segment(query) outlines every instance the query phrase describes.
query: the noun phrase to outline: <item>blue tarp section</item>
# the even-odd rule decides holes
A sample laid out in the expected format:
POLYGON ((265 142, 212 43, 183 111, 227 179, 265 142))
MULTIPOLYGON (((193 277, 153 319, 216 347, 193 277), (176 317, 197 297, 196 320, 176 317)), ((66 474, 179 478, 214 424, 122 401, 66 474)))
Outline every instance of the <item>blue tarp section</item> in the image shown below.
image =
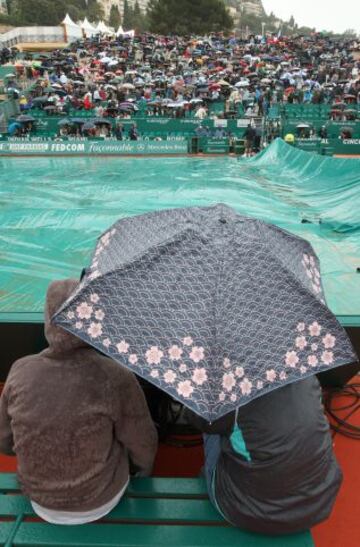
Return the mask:
POLYGON ((260 155, 249 160, 226 157, 216 158, 67 158, 30 158, 0 159, 0 252, 1 260, 0 283, 0 317, 2 321, 19 319, 20 315, 42 312, 47 285, 52 280, 69 276, 78 277, 82 268, 88 264, 91 252, 100 233, 119 218, 162 208, 226 203, 244 215, 253 216, 278 225, 309 240, 320 258, 323 281, 329 306, 337 316, 353 316, 352 325, 360 322, 360 273, 355 272, 360 265, 360 160, 328 158, 296 150, 278 139, 260 155))

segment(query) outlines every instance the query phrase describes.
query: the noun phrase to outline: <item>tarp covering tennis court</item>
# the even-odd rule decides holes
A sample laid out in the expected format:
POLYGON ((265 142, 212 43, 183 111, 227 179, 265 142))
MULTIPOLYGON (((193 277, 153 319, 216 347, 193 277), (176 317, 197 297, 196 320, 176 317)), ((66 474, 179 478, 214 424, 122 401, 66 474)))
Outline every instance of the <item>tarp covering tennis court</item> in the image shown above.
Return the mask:
POLYGON ((249 160, 226 157, 218 158, 72 158, 34 158, 0 159, 0 321, 20 321, 41 320, 46 287, 51 280, 71 276, 78 277, 83 267, 88 265, 91 252, 100 233, 120 217, 163 208, 226 203, 245 215, 257 217, 280 226, 309 240, 320 258, 325 292, 329 306, 345 325, 360 325, 360 255, 360 159, 333 159, 299 151, 278 140, 257 157, 249 160))

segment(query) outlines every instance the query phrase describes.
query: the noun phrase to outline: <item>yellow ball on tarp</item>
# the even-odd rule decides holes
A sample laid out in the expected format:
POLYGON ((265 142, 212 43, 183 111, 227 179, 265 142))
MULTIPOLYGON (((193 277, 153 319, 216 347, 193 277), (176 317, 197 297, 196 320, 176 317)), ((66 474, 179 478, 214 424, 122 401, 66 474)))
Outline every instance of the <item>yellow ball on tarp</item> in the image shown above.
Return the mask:
POLYGON ((295 137, 292 133, 288 133, 284 138, 285 142, 289 144, 293 144, 295 141, 295 137))

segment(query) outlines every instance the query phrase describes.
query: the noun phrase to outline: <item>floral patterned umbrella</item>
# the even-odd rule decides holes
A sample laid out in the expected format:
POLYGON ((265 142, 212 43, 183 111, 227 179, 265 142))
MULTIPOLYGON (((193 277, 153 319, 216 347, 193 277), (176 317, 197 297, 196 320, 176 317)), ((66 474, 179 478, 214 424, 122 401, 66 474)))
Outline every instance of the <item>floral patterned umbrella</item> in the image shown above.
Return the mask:
POLYGON ((287 384, 357 360, 347 335, 325 303, 318 260, 309 243, 272 225, 239 215, 229 207, 220 204, 212 207, 195 207, 155 212, 118 221, 99 238, 90 267, 76 290, 52 319, 58 324, 164 390, 200 415, 211 421, 256 398, 287 384))

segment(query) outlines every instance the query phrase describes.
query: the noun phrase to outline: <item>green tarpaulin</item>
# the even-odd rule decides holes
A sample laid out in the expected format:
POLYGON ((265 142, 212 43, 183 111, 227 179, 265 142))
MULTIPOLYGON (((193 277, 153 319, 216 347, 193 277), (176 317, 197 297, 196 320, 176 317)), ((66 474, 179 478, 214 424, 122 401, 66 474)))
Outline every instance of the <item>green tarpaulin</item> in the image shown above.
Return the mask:
POLYGON ((360 274, 356 271, 360 266, 360 160, 328 158, 297 150, 278 140, 255 159, 245 160, 227 157, 217 158, 28 158, 0 159, 0 263, 0 317, 2 321, 40 319, 48 281, 68 276, 78 277, 82 268, 88 264, 91 252, 100 233, 119 218, 157 209, 224 202, 246 215, 257 217, 280 226, 308 239, 319 256, 328 305, 344 324, 360 325, 360 274))

